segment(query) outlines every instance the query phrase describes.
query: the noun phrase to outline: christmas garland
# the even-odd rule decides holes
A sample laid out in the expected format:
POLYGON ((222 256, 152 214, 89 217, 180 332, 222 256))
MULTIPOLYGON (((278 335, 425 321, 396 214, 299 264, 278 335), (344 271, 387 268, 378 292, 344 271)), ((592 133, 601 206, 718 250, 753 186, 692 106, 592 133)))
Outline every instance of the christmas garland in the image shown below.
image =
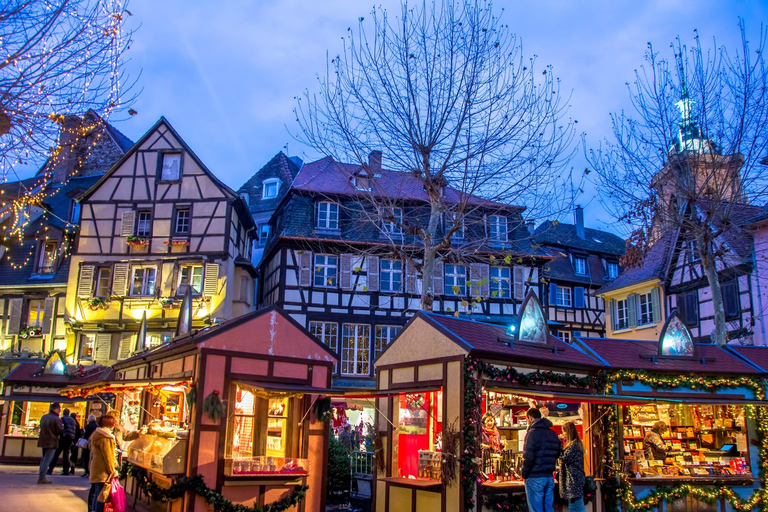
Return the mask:
MULTIPOLYGON (((475 494, 476 484, 480 482, 479 475, 480 457, 479 426, 481 422, 481 409, 482 397, 479 379, 518 385, 525 387, 551 384, 583 389, 604 389, 608 381, 606 372, 602 370, 593 375, 582 377, 566 373, 539 370, 529 373, 519 372, 510 366, 501 367, 466 356, 464 364, 464 419, 462 430, 464 450, 460 458, 461 481, 465 511, 475 508, 475 494)), ((494 510, 515 511, 515 508, 505 509, 498 508, 494 510)), ((491 508, 498 504, 493 502, 491 508)))
POLYGON ((203 477, 199 475, 191 477, 181 477, 168 488, 162 488, 149 478, 146 470, 142 468, 126 462, 122 467, 120 478, 131 476, 135 479, 136 485, 150 498, 163 502, 180 498, 187 492, 190 491, 200 496, 217 512, 282 512, 297 505, 305 498, 309 486, 303 485, 295 486, 292 492, 278 501, 262 506, 255 505, 251 507, 233 503, 218 492, 206 486, 203 477))
POLYGON ((766 399, 765 384, 763 380, 745 376, 733 377, 714 377, 695 375, 660 375, 652 374, 642 370, 621 370, 609 374, 606 383, 606 393, 612 393, 612 384, 622 381, 637 381, 656 389, 674 389, 685 388, 706 390, 712 392, 720 389, 744 387, 752 391, 757 399, 762 400, 766 399))
POLYGON ((755 420, 760 444, 759 452, 761 489, 755 490, 749 498, 745 499, 738 496, 732 488, 727 486, 705 487, 693 484, 682 484, 669 488, 657 488, 641 499, 637 499, 631 485, 617 469, 615 457, 618 452, 617 440, 617 406, 611 406, 605 417, 606 430, 606 446, 604 458, 606 477, 603 486, 603 492, 606 498, 608 512, 619 512, 622 504, 630 511, 644 512, 657 509, 662 502, 667 503, 679 500, 689 496, 708 503, 713 503, 724 498, 737 511, 747 512, 758 509, 764 512, 768 511, 768 489, 766 489, 766 466, 768 462, 768 407, 747 405, 748 414, 755 420))
POLYGON ((227 416, 227 408, 223 401, 219 397, 220 392, 214 389, 203 401, 202 406, 202 411, 209 417, 211 421, 216 421, 227 416))
POLYGON ((510 495, 505 493, 501 493, 499 494, 483 495, 483 507, 493 511, 508 512, 528 512, 529 510, 525 493, 518 493, 510 495))
POLYGON ((312 407, 314 413, 318 421, 322 422, 331 420, 333 413, 332 409, 331 398, 322 396, 316 399, 312 407))

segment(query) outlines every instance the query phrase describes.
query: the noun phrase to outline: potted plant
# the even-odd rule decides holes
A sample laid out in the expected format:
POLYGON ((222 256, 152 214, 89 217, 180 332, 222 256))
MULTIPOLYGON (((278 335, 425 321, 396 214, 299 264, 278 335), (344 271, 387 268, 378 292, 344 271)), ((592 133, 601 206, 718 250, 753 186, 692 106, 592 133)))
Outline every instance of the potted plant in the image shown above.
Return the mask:
POLYGON ((27 338, 38 337, 42 335, 42 328, 35 326, 30 326, 32 327, 27 327, 21 330, 19 334, 20 338, 27 339, 27 338))
POLYGON ((169 308, 173 306, 176 301, 176 299, 171 297, 164 297, 159 299, 159 301, 160 305, 164 308, 169 308))
POLYGON ((189 240, 183 239, 172 239, 165 241, 164 244, 174 246, 184 246, 189 245, 189 240))
POLYGON ((107 305, 105 300, 100 297, 95 297, 86 302, 86 304, 91 311, 95 311, 101 309, 107 309, 107 305))
POLYGON ((144 238, 132 235, 128 235, 126 238, 126 243, 130 245, 139 246, 144 246, 149 244, 149 240, 144 238))

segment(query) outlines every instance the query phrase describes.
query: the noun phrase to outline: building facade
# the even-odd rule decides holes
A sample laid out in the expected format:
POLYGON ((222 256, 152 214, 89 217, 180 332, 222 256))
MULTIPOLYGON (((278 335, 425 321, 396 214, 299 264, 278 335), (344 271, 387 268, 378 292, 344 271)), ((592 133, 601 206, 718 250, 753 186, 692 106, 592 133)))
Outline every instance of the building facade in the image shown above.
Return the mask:
POLYGON ((619 276, 620 270, 619 260, 624 253, 625 241, 612 233, 584 227, 583 208, 577 207, 574 212, 574 224, 548 221, 536 228, 534 240, 552 253, 555 259, 543 266, 542 303, 547 310, 551 333, 566 342, 571 342, 574 336, 605 337, 605 308, 603 298, 596 294, 597 290, 619 276))
MULTIPOLYGON (((345 386, 372 386, 373 361, 394 338, 407 320, 421 308, 423 246, 413 232, 416 227, 425 224, 428 214, 426 194, 418 181, 410 175, 381 169, 381 153, 374 152, 368 165, 341 164, 328 158, 304 164, 271 220, 271 235, 259 266, 258 306, 278 305, 341 356, 335 370, 335 384, 345 386), (370 204, 371 193, 380 201, 387 201, 390 218, 381 218, 370 204)), ((550 259, 545 250, 533 247, 519 207, 511 207, 472 197, 468 201, 470 208, 459 229, 454 232, 449 247, 439 253, 434 270, 434 312, 471 317, 507 324, 513 322, 519 306, 529 289, 538 291, 540 266, 550 259)), ((444 192, 448 204, 461 198, 457 190, 446 187, 444 192)))
POLYGON ((80 200, 81 223, 77 245, 71 259, 66 304, 66 311, 76 338, 76 360, 83 362, 109 363, 126 358, 132 353, 170 340, 174 335, 182 298, 189 292, 192 299, 193 327, 199 329, 252 311, 254 270, 250 262, 254 224, 243 200, 211 173, 165 119, 161 118, 80 200), (147 347, 136 347, 136 333, 145 316, 147 320, 147 347))
POLYGON ((61 153, 44 164, 34 178, 0 185, 2 204, 0 214, 3 243, 0 249, 0 358, 10 363, 32 358, 41 359, 55 349, 65 353, 70 363, 74 361, 76 347, 69 327, 65 301, 70 265, 70 255, 74 248, 80 219, 79 199, 134 143, 92 111, 81 117, 66 118, 60 139, 61 153))

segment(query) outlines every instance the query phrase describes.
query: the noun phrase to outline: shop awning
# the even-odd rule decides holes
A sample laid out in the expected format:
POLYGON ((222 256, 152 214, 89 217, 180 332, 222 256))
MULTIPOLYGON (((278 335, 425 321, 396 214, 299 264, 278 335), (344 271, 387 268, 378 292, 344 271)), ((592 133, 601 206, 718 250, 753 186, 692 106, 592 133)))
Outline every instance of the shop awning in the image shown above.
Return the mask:
POLYGON ((679 403, 709 405, 747 404, 768 405, 768 401, 749 399, 742 399, 737 397, 707 398, 709 397, 693 398, 689 396, 676 398, 671 396, 665 397, 655 397, 628 395, 596 395, 554 391, 544 391, 522 390, 500 387, 501 388, 488 387, 486 390, 501 393, 512 394, 517 396, 534 399, 539 398, 545 398, 566 403, 582 403, 628 405, 655 403, 668 403, 672 404, 679 403))
POLYGON ((58 395, 12 395, 14 394, 0 397, 1 400, 9 401, 22 402, 20 401, 29 402, 54 403, 54 402, 67 403, 82 402, 87 400, 81 397, 68 398, 58 395))
POLYGON ((314 394, 330 396, 337 396, 334 394, 337 390, 329 388, 325 388, 297 385, 274 383, 267 383, 259 381, 251 381, 238 379, 237 382, 249 387, 266 392, 270 392, 278 394, 282 393, 287 394, 314 394))
POLYGON ((92 382, 84 385, 74 386, 69 386, 60 390, 61 394, 68 397, 79 396, 83 397, 99 393, 113 393, 119 391, 129 391, 155 387, 176 386, 187 386, 191 384, 190 379, 153 379, 131 380, 116 381, 112 380, 92 382))

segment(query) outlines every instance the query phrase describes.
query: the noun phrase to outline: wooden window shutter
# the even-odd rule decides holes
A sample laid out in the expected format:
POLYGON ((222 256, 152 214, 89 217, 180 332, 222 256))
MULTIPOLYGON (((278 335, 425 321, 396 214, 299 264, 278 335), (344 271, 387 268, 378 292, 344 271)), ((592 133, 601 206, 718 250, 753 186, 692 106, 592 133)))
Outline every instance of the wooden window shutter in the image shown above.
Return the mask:
POLYGON ((368 291, 378 291, 379 287, 379 256, 366 256, 367 263, 368 291))
POLYGON ((638 303, 636 294, 630 294, 627 298, 628 323, 628 327, 635 327, 637 324, 637 313, 638 303))
POLYGON ((481 268, 481 273, 480 296, 486 298, 490 296, 490 266, 487 264, 483 264, 481 268))
POLYGON ((515 266, 513 269, 513 290, 514 298, 520 300, 524 299, 525 293, 525 275, 526 267, 515 266))
POLYGON ((652 322, 659 322, 662 318, 661 306, 660 299, 660 293, 658 288, 654 288, 651 292, 652 310, 652 322))
POLYGON ((121 232, 121 236, 125 237, 133 235, 135 230, 135 211, 127 211, 122 213, 121 232))
POLYGON ((50 334, 54 319, 53 317, 54 311, 54 307, 56 299, 55 297, 47 297, 45 300, 44 307, 42 323, 41 329, 43 334, 50 334))
POLYGON ((582 309, 585 307, 585 287, 574 287, 574 307, 582 309))
POLYGON ((13 298, 9 300, 10 306, 8 328, 8 334, 19 334, 20 330, 23 304, 23 298, 13 298))
POLYGON ((412 261, 408 259, 405 263, 405 289, 406 293, 417 293, 417 274, 415 265, 412 261))
POLYGON ((311 251, 305 251, 307 250, 297 253, 298 259, 299 286, 303 286, 307 287, 311 285, 313 274, 313 255, 311 251))
POLYGON ((487 297, 489 293, 489 285, 488 281, 489 275, 489 265, 481 263, 471 263, 469 267, 469 281, 470 279, 469 288, 471 297, 487 297))
POLYGON ((119 349, 118 360, 122 360, 127 359, 131 355, 134 336, 132 333, 122 333, 121 335, 119 349))
POLYGON ((610 298, 608 310, 608 314, 610 315, 611 321, 611 327, 613 331, 617 330, 616 317, 615 300, 610 298))
POLYGON ((340 288, 344 290, 348 290, 352 289, 352 270, 351 266, 352 254, 341 254, 340 259, 339 278, 340 288))
POLYGON ((216 295, 218 290, 219 270, 219 264, 213 263, 205 263, 205 272, 203 288, 203 296, 212 296, 216 295))
POLYGON ((129 265, 126 263, 119 263, 114 265, 113 274, 113 280, 112 287, 113 295, 118 296, 126 296, 128 291, 129 271, 129 265))
POLYGON ((557 285, 554 283, 550 283, 549 286, 549 305, 554 306, 558 305, 557 304, 557 285))
POLYGON ((88 299, 92 296, 95 271, 95 266, 91 265, 82 265, 80 271, 80 276, 77 289, 77 297, 84 299, 88 299))
POLYGON ((112 337, 111 333, 97 333, 95 339, 95 345, 93 355, 93 361, 106 361, 110 359, 111 351, 112 337))
POLYGON ((444 295, 445 291, 444 286, 444 263, 441 261, 434 261, 433 284, 433 293, 438 296, 444 295))

